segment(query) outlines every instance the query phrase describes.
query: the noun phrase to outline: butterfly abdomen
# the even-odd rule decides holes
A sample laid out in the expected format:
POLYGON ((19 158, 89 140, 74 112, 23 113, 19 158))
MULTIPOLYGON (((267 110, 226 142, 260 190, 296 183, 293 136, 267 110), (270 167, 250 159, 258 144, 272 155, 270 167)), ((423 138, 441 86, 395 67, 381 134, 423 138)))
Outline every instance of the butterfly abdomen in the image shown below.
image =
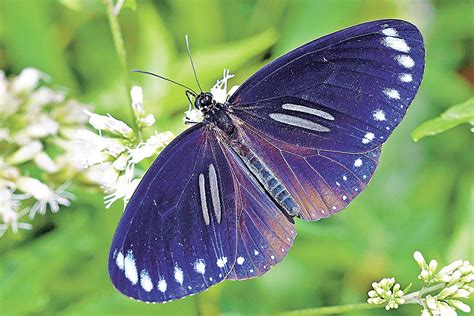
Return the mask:
POLYGON ((298 206, 287 189, 283 184, 268 167, 252 150, 242 143, 234 143, 232 147, 241 158, 247 167, 266 191, 289 216, 299 216, 300 210, 298 206))

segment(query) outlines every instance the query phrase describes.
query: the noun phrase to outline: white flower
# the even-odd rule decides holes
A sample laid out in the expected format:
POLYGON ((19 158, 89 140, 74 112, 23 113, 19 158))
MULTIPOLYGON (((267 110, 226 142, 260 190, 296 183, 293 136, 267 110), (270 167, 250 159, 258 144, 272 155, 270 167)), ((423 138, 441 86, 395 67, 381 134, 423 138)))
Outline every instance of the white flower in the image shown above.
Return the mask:
POLYGON ((42 151, 43 147, 42 143, 39 141, 34 141, 20 148, 9 157, 8 158, 7 162, 10 164, 17 165, 33 159, 38 153, 42 151))
POLYGON ((96 129, 100 131, 107 131, 112 133, 118 135, 122 136, 126 138, 133 138, 134 134, 133 130, 127 124, 120 120, 116 119, 109 114, 105 116, 93 113, 87 110, 83 110, 89 117, 89 123, 96 129))
POLYGON ((13 193, 13 190, 3 186, 0 190, 0 217, 3 222, 0 226, 0 238, 10 226, 14 233, 17 233, 19 229, 30 229, 32 228, 31 224, 27 223, 19 222, 19 219, 29 211, 27 209, 21 212, 17 212, 20 206, 20 201, 28 197, 27 196, 13 193))
POLYGON ((30 98, 30 110, 37 110, 46 105, 54 103, 62 103, 65 99, 64 93, 57 91, 51 89, 46 87, 41 87, 33 92, 30 98))
POLYGON ((42 78, 42 74, 39 70, 32 68, 25 68, 17 77, 12 80, 11 84, 11 88, 14 93, 23 93, 32 91, 38 84, 39 80, 42 78))
POLYGON ((56 135, 59 129, 59 124, 46 115, 41 115, 33 121, 22 133, 22 136, 30 138, 42 138, 51 135, 56 135))
POLYGON ((204 118, 202 113, 200 110, 193 108, 190 105, 190 108, 186 111, 185 112, 184 123, 190 125, 197 123, 202 122, 204 118))
POLYGON ((385 278, 380 281, 372 283, 373 290, 368 292, 369 299, 366 301, 370 304, 382 304, 386 303, 385 309, 388 310, 393 309, 397 309, 400 305, 405 303, 404 294, 402 290, 400 290, 400 284, 396 283, 394 278, 385 278))
POLYGON ((34 161, 37 166, 48 173, 55 173, 59 170, 59 166, 44 152, 40 152, 34 157, 34 161))
POLYGON ((60 206, 70 206, 70 201, 75 197, 67 191, 66 193, 64 186, 60 187, 55 190, 37 179, 28 177, 20 177, 17 181, 18 189, 37 200, 31 208, 29 217, 32 219, 38 213, 44 215, 48 206, 53 213, 59 212, 60 206))
POLYGON ((133 164, 137 164, 143 160, 143 159, 148 158, 156 154, 173 139, 174 135, 170 132, 166 132, 162 133, 156 133, 147 139, 147 141, 138 145, 135 149, 131 149, 130 152, 131 161, 133 164))
POLYGON ((155 117, 151 114, 146 115, 143 108, 143 95, 142 88, 138 86, 133 86, 131 90, 132 106, 137 122, 140 127, 148 127, 154 124, 156 120, 155 121, 155 117))
POLYGON ((226 102, 229 96, 227 92, 227 81, 233 77, 235 76, 229 74, 229 70, 225 69, 224 70, 223 75, 223 79, 217 81, 217 83, 212 87, 210 92, 211 92, 215 101, 222 104, 226 102))
POLYGON ((141 117, 144 113, 143 104, 143 95, 142 88, 138 86, 132 86, 130 94, 131 94, 132 102, 132 106, 134 111, 137 116, 137 117, 141 117))
POLYGON ((124 199, 124 204, 126 205, 134 192, 140 181, 140 179, 133 179, 133 174, 134 172, 133 167, 127 169, 123 175, 119 176, 113 187, 108 190, 109 194, 103 199, 107 209, 115 202, 120 199, 124 199))

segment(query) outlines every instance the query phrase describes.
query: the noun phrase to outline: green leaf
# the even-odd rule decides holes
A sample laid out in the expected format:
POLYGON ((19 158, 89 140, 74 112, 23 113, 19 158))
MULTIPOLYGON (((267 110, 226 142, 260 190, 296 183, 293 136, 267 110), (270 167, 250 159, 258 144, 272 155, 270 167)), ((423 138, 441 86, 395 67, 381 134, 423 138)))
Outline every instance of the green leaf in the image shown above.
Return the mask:
POLYGON ((433 136, 452 128, 463 123, 474 122, 474 97, 472 97, 463 103, 453 106, 436 118, 428 121, 424 123, 412 132, 412 138, 414 141, 418 141, 426 136, 433 136))
POLYGON ((122 8, 127 8, 131 9, 135 11, 137 7, 137 3, 136 0, 125 0, 122 6, 122 8))

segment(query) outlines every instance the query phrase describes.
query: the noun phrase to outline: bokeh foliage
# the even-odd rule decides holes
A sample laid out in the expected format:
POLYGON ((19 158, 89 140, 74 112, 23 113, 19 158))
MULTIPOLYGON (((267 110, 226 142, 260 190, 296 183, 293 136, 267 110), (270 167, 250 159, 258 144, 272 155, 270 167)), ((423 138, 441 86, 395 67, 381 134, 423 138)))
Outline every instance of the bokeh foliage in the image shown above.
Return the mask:
MULTIPOLYGON (((379 169, 367 190, 344 212, 316 223, 297 222, 298 238, 287 258, 263 277, 243 282, 224 282, 202 294, 163 305, 148 305, 130 300, 114 290, 107 274, 107 255, 112 236, 122 210, 120 204, 106 211, 99 191, 72 188, 78 199, 58 214, 35 218, 35 230, 14 235, 10 232, 0 239, 0 315, 116 315, 191 315, 275 313, 281 311, 366 301, 371 282, 386 276, 394 276, 403 284, 409 283, 418 272, 411 255, 415 249, 446 262, 459 258, 473 261, 473 143, 469 128, 465 125, 415 143, 410 138, 411 132, 424 121, 437 116, 451 105, 461 103, 473 95, 474 61, 473 1, 320 0, 196 1, 189 0, 143 1, 137 3, 136 9, 124 8, 119 17, 130 67, 153 71, 195 87, 184 44, 184 34, 189 34, 194 59, 203 88, 209 87, 220 77, 225 67, 237 75, 230 84, 238 84, 268 61, 311 39, 350 25, 378 18, 402 18, 419 25, 425 38, 427 55, 426 74, 419 93, 405 119, 384 148, 379 169)), ((102 2, 98 0, 0 0, 0 68, 13 75, 25 67, 36 67, 49 74, 56 85, 66 87, 80 100, 92 104, 98 113, 109 112, 122 119, 129 120, 127 92, 102 2)), ((132 82, 143 86, 146 111, 156 114, 158 130, 183 131, 182 116, 188 105, 182 89, 155 79, 133 73, 132 82)), ((420 307, 404 306, 391 315, 417 315, 420 307)), ((384 315, 384 309, 351 313, 351 315, 384 315)))

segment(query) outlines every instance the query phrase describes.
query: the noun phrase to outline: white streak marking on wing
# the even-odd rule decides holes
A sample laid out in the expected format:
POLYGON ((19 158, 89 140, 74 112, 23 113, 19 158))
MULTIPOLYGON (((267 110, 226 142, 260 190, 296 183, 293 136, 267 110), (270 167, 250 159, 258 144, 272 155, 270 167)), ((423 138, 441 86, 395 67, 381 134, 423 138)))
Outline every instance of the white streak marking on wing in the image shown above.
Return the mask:
POLYGON ((211 195, 214 212, 215 215, 217 220, 217 224, 221 222, 221 206, 219 192, 219 188, 218 184, 216 171, 212 163, 209 166, 209 176, 211 195))
POLYGON ((331 130, 330 129, 324 126, 306 119, 279 113, 272 113, 268 115, 273 119, 279 122, 298 127, 302 128, 319 132, 328 132, 331 130))
POLYGON ((308 107, 295 104, 287 103, 282 105, 282 108, 285 109, 294 111, 301 112, 317 116, 323 118, 327 120, 335 120, 335 118, 330 114, 324 111, 319 110, 308 107))
POLYGON ((209 217, 209 213, 207 205, 206 195, 205 186, 205 178, 203 174, 200 174, 199 177, 199 185, 200 193, 201 207, 203 215, 204 220, 206 225, 209 225, 210 221, 209 217))

